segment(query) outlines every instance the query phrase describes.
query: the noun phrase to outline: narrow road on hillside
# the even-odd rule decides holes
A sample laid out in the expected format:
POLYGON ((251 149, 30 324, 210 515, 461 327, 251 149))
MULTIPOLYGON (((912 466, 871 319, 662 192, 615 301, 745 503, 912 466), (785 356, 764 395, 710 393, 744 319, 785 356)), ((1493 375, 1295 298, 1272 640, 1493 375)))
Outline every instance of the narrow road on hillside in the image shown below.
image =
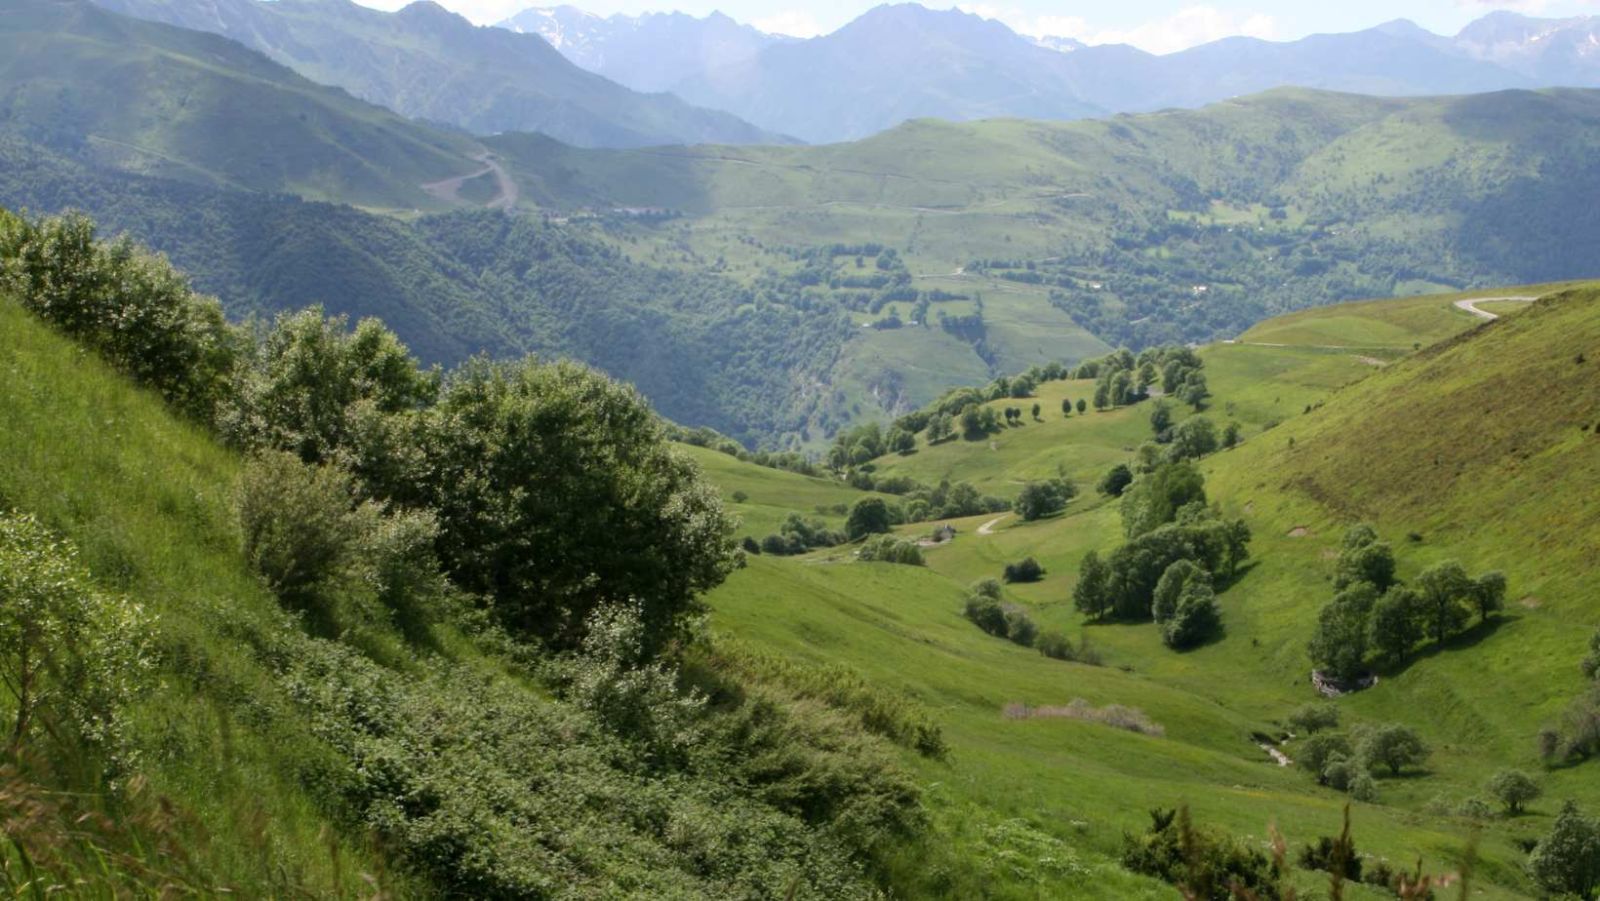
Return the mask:
POLYGON ((1487 297, 1459 300, 1454 302, 1455 307, 1486 320, 1496 320, 1500 315, 1477 308, 1476 303, 1501 301, 1514 302, 1534 302, 1538 297, 1526 296, 1501 296, 1499 297, 1487 297))
POLYGON ((997 517, 981 525, 977 530, 977 534, 982 535, 991 535, 995 526, 1011 514, 1007 513, 997 517))
POLYGON ((497 195, 484 204, 485 208, 505 210, 514 207, 519 198, 519 190, 515 182, 491 153, 486 150, 471 157, 485 167, 469 174, 422 185, 422 189, 432 195, 448 202, 459 202, 459 192, 467 181, 490 174, 495 178, 497 195))

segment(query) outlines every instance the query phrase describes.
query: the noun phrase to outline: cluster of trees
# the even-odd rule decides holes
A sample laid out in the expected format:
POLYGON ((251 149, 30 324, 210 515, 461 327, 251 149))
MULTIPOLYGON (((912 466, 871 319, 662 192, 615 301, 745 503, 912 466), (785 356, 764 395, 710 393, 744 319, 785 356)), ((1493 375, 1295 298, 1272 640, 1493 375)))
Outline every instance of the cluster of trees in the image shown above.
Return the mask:
POLYGON ((1006 639, 1026 647, 1032 647, 1039 636, 1038 627, 1023 609, 1003 602, 1001 584, 994 579, 985 579, 975 583, 970 587, 964 606, 964 615, 987 634, 1006 639))
POLYGON ((1368 524, 1353 527, 1345 535, 1334 573, 1335 598, 1323 608, 1307 650, 1319 672, 1342 684, 1354 684, 1366 675, 1370 655, 1394 665, 1403 663, 1418 642, 1427 637, 1440 644, 1464 628, 1475 615, 1485 623, 1504 605, 1506 578, 1496 570, 1471 578, 1460 564, 1449 560, 1428 568, 1408 585, 1398 581, 1393 550, 1368 524))
POLYGON ((803 554, 812 549, 837 546, 849 540, 843 532, 832 530, 820 519, 804 517, 797 513, 790 513, 781 525, 778 532, 767 535, 758 542, 754 539, 747 537, 742 544, 746 553, 761 553, 779 556, 803 554))
POLYGON ((1316 705, 1298 712, 1289 719, 1302 732, 1296 751, 1296 765, 1310 772, 1320 784, 1348 793, 1357 800, 1370 801, 1377 797, 1375 774, 1399 775, 1404 769, 1421 766, 1431 754, 1429 747, 1413 729, 1402 724, 1359 724, 1347 730, 1339 731, 1337 710, 1331 705, 1316 705))
POLYGON ((924 558, 916 541, 888 535, 879 535, 864 542, 857 554, 857 559, 864 562, 884 562, 920 566, 924 565, 924 558))
POLYGON ((843 431, 836 436, 826 455, 826 463, 829 469, 842 474, 869 463, 878 457, 891 453, 907 453, 915 449, 916 442, 914 433, 896 425, 886 430, 878 423, 871 422, 843 431))
POLYGON ((1170 345, 1149 347, 1136 356, 1126 347, 1106 356, 1081 363, 1073 373, 1074 378, 1097 380, 1092 402, 1097 410, 1133 404, 1149 397, 1152 386, 1159 384, 1163 393, 1200 411, 1210 395, 1203 372, 1203 362, 1193 350, 1184 346, 1170 345))
MULTIPOLYGON (((562 883, 627 884, 661 895, 749 894, 778 883, 821 894, 869 893, 878 849, 921 828, 917 789, 886 753, 836 717, 814 712, 779 685, 734 682, 711 666, 679 667, 686 656, 705 652, 695 639, 700 594, 721 581, 734 564, 730 519, 691 461, 672 450, 661 422, 637 392, 579 364, 473 360, 449 374, 423 368, 396 337, 373 320, 355 325, 313 309, 246 330, 230 327, 161 260, 125 246, 98 246, 81 220, 32 224, 0 216, 0 288, 168 400, 249 458, 235 503, 243 556, 291 616, 239 625, 232 637, 281 692, 249 701, 272 715, 275 736, 304 735, 308 795, 327 805, 329 819, 378 836, 386 851, 445 895, 535 897, 562 883), (502 662, 488 669, 422 653, 394 671, 342 639, 348 635, 421 640, 446 616, 502 662), (689 813, 697 832, 666 841, 653 826, 665 803, 689 813), (608 851, 604 856, 560 839, 580 832, 608 851), (617 813, 599 819, 584 801, 604 796, 617 813), (543 680, 549 693, 528 691, 521 679, 543 680), (428 798, 427 804, 395 805, 395 797, 428 798)), ((62 545, 25 518, 0 517, 0 668, 15 693, 16 731, 89 746, 116 738, 116 711, 139 686, 157 630, 135 603, 99 595, 62 545)), ((186 686, 211 681, 192 669, 176 681, 186 686)))
MULTIPOLYGON (((891 427, 915 434, 927 431, 927 444, 934 445, 957 435, 976 440, 1001 429, 1001 414, 983 405, 996 400, 1030 398, 1040 384, 1074 377, 1074 370, 1061 363, 1054 362, 1035 366, 1019 374, 999 377, 982 387, 962 387, 949 390, 927 406, 897 418, 891 427)), ((1018 423, 1025 414, 1022 409, 1007 407, 1003 413, 1006 424, 1018 423)), ((1042 415, 1042 405, 1035 403, 1030 410, 1034 419, 1042 415)), ((1080 400, 1079 412, 1085 408, 1080 400)))
POLYGON ((1012 507, 1024 521, 1032 521, 1061 512, 1077 493, 1076 485, 1066 478, 1029 482, 1024 485, 1012 507))
POLYGON ((1221 623, 1215 597, 1215 583, 1232 579, 1247 558, 1251 533, 1243 520, 1225 520, 1216 509, 1206 506, 1202 475, 1188 463, 1169 463, 1123 492, 1123 522, 1129 540, 1103 560, 1095 550, 1085 555, 1073 594, 1074 606, 1093 620, 1110 618, 1135 622, 1153 620, 1160 624, 1167 645, 1180 649, 1201 643, 1213 635, 1221 623))

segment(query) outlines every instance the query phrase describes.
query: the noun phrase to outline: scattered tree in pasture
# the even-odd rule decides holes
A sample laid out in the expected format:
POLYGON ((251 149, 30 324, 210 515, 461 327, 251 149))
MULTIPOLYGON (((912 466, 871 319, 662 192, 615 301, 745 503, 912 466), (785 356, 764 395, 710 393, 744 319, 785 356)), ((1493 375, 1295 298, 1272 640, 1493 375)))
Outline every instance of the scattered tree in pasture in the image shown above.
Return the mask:
POLYGON ((1343 590, 1355 584, 1368 584, 1380 592, 1386 591, 1395 581, 1395 560, 1392 548, 1387 542, 1373 541, 1354 547, 1346 546, 1341 552, 1335 565, 1334 586, 1336 590, 1343 590))
POLYGON ((1329 763, 1339 758, 1351 758, 1354 752, 1349 737, 1342 732, 1322 731, 1310 736, 1299 743, 1295 756, 1295 764, 1313 774, 1320 784, 1326 784, 1325 772, 1329 763))
POLYGON ((1287 727, 1301 735, 1309 735, 1322 731, 1336 728, 1340 720, 1338 706, 1330 702, 1304 704, 1292 711, 1286 720, 1287 727))
POLYGON ((1076 402, 1076 410, 1080 415, 1085 413, 1087 408, 1087 403, 1083 398, 1079 398, 1076 402))
POLYGON ((1541 790, 1536 782, 1524 771, 1513 769, 1504 769, 1496 773, 1489 781, 1486 787, 1489 793, 1504 805, 1508 814, 1514 816, 1521 813, 1527 803, 1536 799, 1541 795, 1541 790))
POLYGON ((1343 683, 1352 683, 1365 674, 1370 614, 1379 597, 1371 585, 1359 584, 1342 592, 1321 610, 1308 650, 1314 663, 1321 672, 1343 683))
POLYGON ((1402 724, 1387 724, 1368 729, 1358 740, 1357 756, 1368 768, 1387 767, 1392 775, 1399 775, 1403 768, 1422 765, 1431 752, 1427 745, 1413 729, 1402 724))
POLYGON ((1137 482, 1121 495, 1121 511, 1125 535, 1131 538, 1139 536, 1175 519, 1178 509, 1189 503, 1206 501, 1203 475, 1189 462, 1174 462, 1160 465, 1147 477, 1137 482))
POLYGON ((694 463, 666 444, 659 418, 636 391, 577 363, 493 362, 475 358, 456 371, 422 421, 428 455, 425 478, 396 500, 436 510, 440 529, 439 556, 458 587, 492 599, 495 615, 505 627, 567 647, 575 646, 595 608, 639 597, 652 649, 681 636, 701 592, 720 584, 732 567, 732 521, 694 463))

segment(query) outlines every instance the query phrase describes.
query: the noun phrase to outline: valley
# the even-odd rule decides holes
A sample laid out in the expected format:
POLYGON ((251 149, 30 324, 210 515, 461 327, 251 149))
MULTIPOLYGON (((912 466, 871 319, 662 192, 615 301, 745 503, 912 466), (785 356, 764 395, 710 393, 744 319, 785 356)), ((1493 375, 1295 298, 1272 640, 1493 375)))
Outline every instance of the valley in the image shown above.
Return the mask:
MULTIPOLYGON (((1452 557, 1505 570, 1513 590, 1496 623, 1384 677, 1377 687, 1338 701, 1346 720, 1401 721, 1420 729, 1434 750, 1424 773, 1397 781, 1381 780, 1377 803, 1354 805, 1357 847, 1408 868, 1420 857, 1427 872, 1459 868, 1472 831, 1481 827, 1473 895, 1519 897, 1519 841, 1538 830, 1535 819, 1476 821, 1444 812, 1481 788, 1499 766, 1539 769, 1534 737, 1582 688, 1576 669, 1590 617, 1579 558, 1598 547, 1582 490, 1552 493, 1539 486, 1589 478, 1600 445, 1587 420, 1596 374, 1573 360, 1597 341, 1595 292, 1559 290, 1503 321, 1481 323, 1448 298, 1353 303, 1266 321, 1245 334, 1282 340, 1217 344, 1201 350, 1215 400, 1205 415, 1243 424, 1243 442, 1202 460, 1207 496, 1249 525, 1253 538, 1248 572, 1220 595, 1225 637, 1182 655, 1162 647, 1152 627, 1085 622, 1070 601, 1084 553, 1110 550, 1121 539, 1116 504, 1094 494, 1094 480, 1146 438, 1149 401, 1107 413, 1059 415, 1059 400, 1092 392, 1092 382, 1050 382, 1036 393, 1044 415, 981 441, 953 441, 876 461, 881 474, 970 480, 986 490, 1016 492, 1023 483, 1063 472, 1081 488, 1064 515, 1031 523, 985 515, 954 521, 955 540, 925 550, 926 568, 850 562, 850 551, 819 551, 811 558, 755 561, 710 597, 719 629, 805 659, 844 662, 874 682, 900 686, 948 723, 952 762, 922 764, 923 777, 941 785, 935 816, 955 839, 982 843, 990 860, 1008 847, 1035 861, 1003 877, 993 870, 964 873, 985 887, 1060 886, 1075 897, 1124 897, 1137 891, 1100 877, 1120 851, 1122 833, 1144 828, 1146 808, 1188 803, 1196 818, 1263 841, 1272 823, 1294 844, 1337 831, 1343 798, 1294 767, 1278 767, 1250 736, 1284 734, 1288 712, 1315 699, 1304 651, 1344 528, 1365 520, 1394 542, 1408 578, 1429 562, 1452 557), (963 587, 1027 555, 1044 565, 1043 581, 1006 587, 1006 600, 1096 652, 1100 665, 1056 661, 981 632, 960 615, 963 587), (1010 719, 1007 705, 1060 706, 1078 700, 1135 707, 1164 729, 1154 737, 1063 719, 1010 719), (1531 351, 1566 388, 1536 400, 1502 395, 1531 351), (1040 853, 1040 847, 1072 848, 1060 858, 1040 853)), ((1582 767, 1542 770, 1546 795, 1600 801, 1582 767)))
POLYGON ((1408 22, 1276 41, 1227 32, 1160 52, 1078 35, 1088 20, 999 21, 1022 13, 882 5, 805 39, 716 13, 410 5, 388 12, 344 0, 10 0, 0 21, 0 727, 0 891, 20 898, 1055 899, 1594 899, 1600 883, 1600 611, 1594 596, 1600 517, 1600 17, 1491 13, 1447 34, 1408 22))

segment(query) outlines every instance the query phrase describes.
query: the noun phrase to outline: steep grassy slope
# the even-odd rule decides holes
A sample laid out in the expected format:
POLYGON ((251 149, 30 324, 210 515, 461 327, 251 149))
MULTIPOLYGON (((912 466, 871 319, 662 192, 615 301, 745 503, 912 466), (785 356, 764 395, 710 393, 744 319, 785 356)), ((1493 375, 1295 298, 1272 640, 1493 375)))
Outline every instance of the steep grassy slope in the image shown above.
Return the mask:
POLYGON ((126 18, 74 0, 23 0, 11 5, 0 27, 0 115, 6 129, 109 167, 213 185, 296 193, 310 198, 402 209, 439 205, 420 186, 481 168, 470 158, 478 149, 470 138, 417 125, 389 111, 355 100, 340 90, 319 86, 235 43, 210 35, 126 18))
MULTIPOLYGON (((1220 596, 1225 636, 1185 655, 1168 651, 1150 625, 1085 625, 1069 601, 1079 562, 1090 548, 1105 552, 1122 542, 1118 509, 1090 495, 1073 502, 1066 515, 1029 524, 1005 519, 986 536, 977 530, 990 516, 959 522, 956 541, 927 551, 928 569, 854 562, 836 553, 801 561, 760 561, 712 596, 718 626, 798 656, 837 658, 922 697, 947 723, 956 771, 936 775, 946 790, 945 828, 976 845, 985 826, 1013 816, 1084 851, 1113 851, 1121 829, 1139 828, 1144 807, 1187 801, 1201 818, 1256 837, 1275 821, 1294 844, 1334 831, 1343 795, 1317 787, 1304 771, 1274 767, 1249 738, 1252 730, 1273 731, 1292 707, 1313 699, 1305 645, 1331 589, 1332 556, 1347 525, 1368 520, 1395 544, 1403 579, 1442 559, 1458 558, 1471 570, 1504 569, 1511 583, 1507 613, 1339 702, 1346 721, 1405 722, 1420 730, 1435 750, 1424 774, 1381 782, 1378 803, 1354 805, 1358 849, 1406 865, 1420 855, 1434 871, 1456 867, 1472 823, 1437 811, 1478 795, 1494 770, 1511 765, 1537 773, 1546 794, 1529 816, 1485 823, 1473 890, 1496 898, 1530 893, 1516 842, 1541 835, 1561 800, 1572 796, 1592 809, 1600 799, 1589 765, 1542 770, 1533 739, 1583 687, 1576 665, 1599 611, 1584 584, 1600 549, 1600 523, 1591 516, 1600 445, 1593 427, 1600 339, 1600 290, 1590 287, 1561 292, 1489 324, 1438 299, 1348 305, 1264 323, 1251 333, 1283 340, 1204 348, 1216 417, 1247 422, 1245 444, 1202 460, 1209 496, 1252 527, 1254 566, 1220 596), (1043 582, 1007 588, 1007 599, 1100 651, 1106 668, 1060 663, 985 635, 961 617, 961 587, 1029 554, 1045 565, 1043 582), (1001 717, 1006 703, 1064 704, 1073 698, 1138 707, 1166 729, 1164 737, 1138 736, 1087 723, 1001 717), (1443 342, 1415 353, 1410 345, 1437 337, 1443 342)), ((1075 475, 1126 455, 1148 432, 1142 409, 1064 418, 1047 404, 1044 424, 1029 422, 986 443, 952 443, 880 464, 885 471, 958 472, 993 489, 1063 468, 1075 475)), ((1059 873, 1043 879, 1058 894, 1078 887, 1059 873)))
POLYGON ((318 82, 344 88, 356 96, 408 116, 485 134, 533 130, 579 146, 625 147, 694 143, 777 143, 786 140, 774 132, 765 132, 724 111, 695 107, 667 93, 640 93, 574 66, 541 38, 496 28, 480 28, 433 2, 418 2, 392 13, 331 0, 103 0, 101 5, 124 14, 222 35, 252 48, 318 82))
MULTIPOLYGON (((269 592, 244 539, 236 498, 272 496, 287 484, 221 447, 214 436, 176 418, 153 396, 0 296, 0 511, 7 519, 3 666, 8 676, 29 665, 18 635, 51 592, 9 570, 15 560, 25 576, 41 543, 15 546, 9 520, 21 513, 79 549, 86 577, 115 607, 137 604, 152 617, 133 638, 153 643, 152 671, 86 669, 89 687, 72 681, 87 652, 44 627, 27 647, 50 651, 52 668, 30 682, 40 700, 36 726, 12 734, 0 778, 7 819, 4 880, 22 892, 95 897, 215 896, 278 897, 869 897, 915 872, 893 873, 876 859, 918 842, 919 790, 891 757, 890 746, 841 701, 801 695, 782 680, 807 672, 744 673, 726 649, 698 644, 665 670, 622 664, 688 730, 668 750, 637 725, 652 715, 630 695, 628 721, 605 719, 568 687, 605 673, 606 660, 589 653, 561 659, 492 627, 432 575, 412 584, 415 604, 343 604, 393 576, 322 581, 335 607, 306 609, 283 589, 269 592), (101 678, 130 686, 127 701, 111 707, 115 741, 75 729, 79 705, 101 678)), ((326 529, 307 547, 278 535, 261 540, 299 559, 341 552, 326 529)), ((8 731, 29 691, 0 695, 8 731)), ((350 508, 345 485, 313 517, 350 508)), ((868 686, 853 695, 877 703, 904 700, 868 686)), ((594 514, 557 508, 554 517, 594 514)))
POLYGON ((859 491, 832 479, 817 478, 745 463, 718 451, 681 444, 679 449, 695 460, 713 483, 721 490, 725 505, 739 517, 741 524, 738 534, 758 539, 776 532, 788 514, 799 513, 808 518, 822 519, 834 528, 842 528, 845 518, 838 508, 847 507, 863 497, 882 495, 859 491))
MULTIPOLYGON (((215 886, 264 895, 299 893, 351 897, 370 889, 361 874, 382 874, 384 864, 363 842, 330 830, 328 819, 298 777, 325 762, 325 752, 305 719, 295 714, 264 663, 243 649, 245 640, 284 628, 277 601, 251 576, 240 556, 231 494, 240 463, 195 427, 176 422, 154 396, 133 389, 91 355, 42 326, 7 298, 0 300, 0 509, 29 511, 79 545, 83 562, 110 590, 136 597, 158 616, 164 685, 134 711, 133 734, 161 750, 143 760, 150 795, 178 802, 168 835, 132 833, 129 842, 176 842, 215 886)), ((385 873, 382 883, 402 891, 407 880, 385 873)))

